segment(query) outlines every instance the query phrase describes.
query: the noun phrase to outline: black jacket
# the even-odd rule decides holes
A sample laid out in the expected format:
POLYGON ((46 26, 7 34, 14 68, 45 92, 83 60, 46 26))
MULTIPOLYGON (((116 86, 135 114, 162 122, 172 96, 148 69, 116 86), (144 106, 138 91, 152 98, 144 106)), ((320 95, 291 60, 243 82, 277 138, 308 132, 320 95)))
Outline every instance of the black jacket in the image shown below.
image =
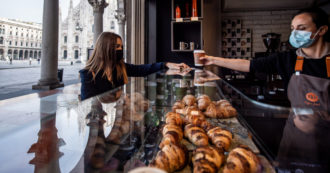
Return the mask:
MULTIPOLYGON (((87 69, 83 69, 79 71, 81 80, 81 100, 87 99, 87 98, 95 96, 110 90, 123 85, 124 83, 123 79, 121 79, 117 80, 116 74, 116 70, 113 71, 113 83, 109 82, 106 77, 102 77, 103 71, 100 71, 96 76, 94 81, 92 73, 89 73, 87 69)), ((164 63, 159 63, 140 65, 126 64, 125 62, 128 77, 143 77, 158 71, 164 69, 165 67, 164 63)))

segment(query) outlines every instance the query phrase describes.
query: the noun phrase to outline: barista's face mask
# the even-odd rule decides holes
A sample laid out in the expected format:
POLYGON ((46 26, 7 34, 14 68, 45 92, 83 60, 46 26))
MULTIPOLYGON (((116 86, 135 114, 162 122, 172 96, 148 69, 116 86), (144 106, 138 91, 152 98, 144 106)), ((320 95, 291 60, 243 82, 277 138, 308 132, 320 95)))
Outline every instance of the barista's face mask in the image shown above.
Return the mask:
POLYGON ((312 34, 312 32, 306 31, 297 30, 293 30, 291 33, 289 40, 290 44, 294 47, 297 48, 306 48, 310 46, 314 43, 316 37, 319 31, 319 29, 316 33, 313 38, 310 38, 312 34))
POLYGON ((122 59, 123 59, 123 50, 116 50, 116 60, 119 61, 122 59))

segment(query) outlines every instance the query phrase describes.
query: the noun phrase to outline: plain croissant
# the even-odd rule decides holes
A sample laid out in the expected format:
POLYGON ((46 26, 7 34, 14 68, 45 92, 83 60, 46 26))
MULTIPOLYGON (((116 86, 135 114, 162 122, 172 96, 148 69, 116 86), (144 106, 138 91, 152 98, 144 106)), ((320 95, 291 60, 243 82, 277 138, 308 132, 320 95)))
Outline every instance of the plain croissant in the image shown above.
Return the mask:
POLYGON ((212 103, 211 99, 206 95, 202 95, 198 97, 197 100, 198 107, 201 111, 205 111, 208 106, 212 103))
POLYGON ((196 100, 195 96, 191 95, 188 95, 184 96, 182 100, 185 105, 188 106, 192 106, 196 104, 196 100))

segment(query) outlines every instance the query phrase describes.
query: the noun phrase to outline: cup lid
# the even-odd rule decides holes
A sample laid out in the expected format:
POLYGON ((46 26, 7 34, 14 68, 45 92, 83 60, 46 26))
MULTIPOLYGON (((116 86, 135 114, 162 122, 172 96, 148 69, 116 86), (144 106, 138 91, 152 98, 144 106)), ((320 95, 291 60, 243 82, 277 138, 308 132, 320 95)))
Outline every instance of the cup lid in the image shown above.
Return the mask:
POLYGON ((166 172, 160 169, 152 167, 138 167, 140 168, 136 168, 128 172, 131 173, 166 173, 166 172))
POLYGON ((194 53, 205 53, 205 51, 203 50, 194 50, 194 53))

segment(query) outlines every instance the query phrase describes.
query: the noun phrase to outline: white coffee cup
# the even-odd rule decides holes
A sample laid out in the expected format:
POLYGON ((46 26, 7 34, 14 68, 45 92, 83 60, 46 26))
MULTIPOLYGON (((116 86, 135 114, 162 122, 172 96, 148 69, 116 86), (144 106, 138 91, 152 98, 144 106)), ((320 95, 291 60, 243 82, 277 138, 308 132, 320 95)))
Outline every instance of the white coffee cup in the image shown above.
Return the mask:
POLYGON ((201 58, 199 57, 204 57, 205 55, 205 51, 203 50, 194 50, 194 58, 195 66, 204 66, 204 61, 199 59, 201 58))

